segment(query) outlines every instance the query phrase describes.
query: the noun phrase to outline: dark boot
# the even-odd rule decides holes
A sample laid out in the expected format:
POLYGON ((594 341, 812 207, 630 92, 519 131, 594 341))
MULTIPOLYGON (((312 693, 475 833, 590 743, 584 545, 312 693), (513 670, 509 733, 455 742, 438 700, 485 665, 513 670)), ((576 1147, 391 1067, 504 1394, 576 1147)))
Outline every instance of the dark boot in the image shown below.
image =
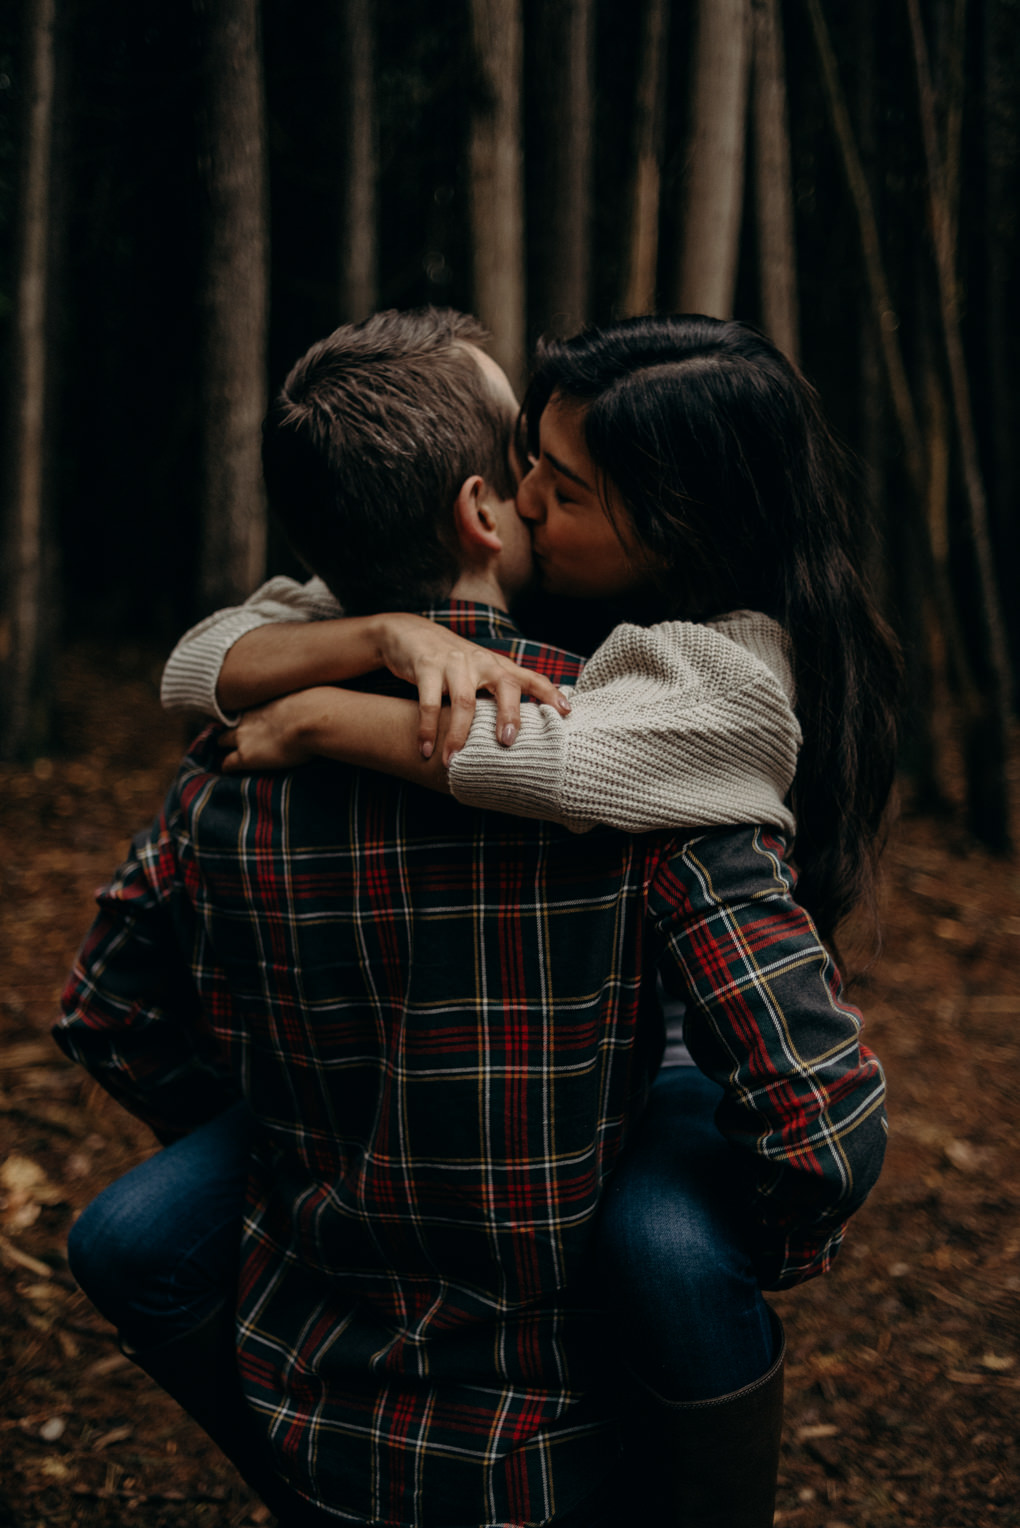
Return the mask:
POLYGON ((623 1528, 762 1528, 772 1528, 782 1426, 785 1341, 782 1325, 772 1312, 777 1354, 767 1373, 737 1392, 704 1402, 678 1403, 667 1401, 632 1374, 631 1413, 625 1441, 620 1520, 623 1528))
POLYGON ((264 1440, 258 1440, 242 1391, 237 1366, 232 1310, 223 1306, 187 1333, 140 1352, 122 1341, 123 1353, 145 1372, 197 1422, 234 1465, 246 1483, 284 1523, 296 1499, 270 1465, 264 1440))

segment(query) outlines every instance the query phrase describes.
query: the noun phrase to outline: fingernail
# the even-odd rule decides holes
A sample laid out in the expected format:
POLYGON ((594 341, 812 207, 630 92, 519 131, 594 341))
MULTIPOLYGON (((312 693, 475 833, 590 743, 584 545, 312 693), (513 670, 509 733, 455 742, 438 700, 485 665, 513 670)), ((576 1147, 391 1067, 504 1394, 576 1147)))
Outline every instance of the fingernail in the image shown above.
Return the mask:
POLYGON ((568 714, 572 710, 570 703, 566 700, 561 698, 558 703, 558 708, 562 714, 568 714))
POLYGON ((510 746, 513 742, 515 738, 517 729, 514 725, 508 723, 503 728, 500 734, 500 741, 505 746, 510 746))
POLYGON ((435 747, 431 741, 426 741, 420 744, 420 751, 422 756, 426 761, 430 758, 435 747))

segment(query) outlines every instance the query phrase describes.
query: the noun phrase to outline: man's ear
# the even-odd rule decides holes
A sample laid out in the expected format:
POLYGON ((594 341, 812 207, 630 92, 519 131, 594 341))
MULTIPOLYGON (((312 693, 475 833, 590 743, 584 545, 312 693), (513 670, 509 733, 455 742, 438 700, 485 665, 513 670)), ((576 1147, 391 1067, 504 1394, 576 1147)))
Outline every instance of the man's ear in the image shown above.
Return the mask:
POLYGON ((502 551, 503 543, 497 528, 496 519, 487 501, 488 493, 484 479, 478 474, 465 480, 458 493, 454 505, 454 523, 464 559, 468 561, 486 560, 502 551))

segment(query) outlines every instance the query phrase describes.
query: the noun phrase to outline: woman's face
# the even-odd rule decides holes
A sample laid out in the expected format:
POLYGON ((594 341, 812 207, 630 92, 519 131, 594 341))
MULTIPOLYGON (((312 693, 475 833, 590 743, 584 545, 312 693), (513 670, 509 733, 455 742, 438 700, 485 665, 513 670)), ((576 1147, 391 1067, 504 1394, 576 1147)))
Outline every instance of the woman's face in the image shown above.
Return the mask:
POLYGON ((611 519, 598 492, 597 472, 584 440, 584 407, 565 401, 555 392, 540 417, 540 447, 538 457, 529 457, 529 468, 518 486, 517 511, 529 525, 536 571, 541 587, 550 593, 581 598, 617 599, 637 593, 649 583, 649 569, 629 516, 609 483, 604 488, 614 515, 611 519))

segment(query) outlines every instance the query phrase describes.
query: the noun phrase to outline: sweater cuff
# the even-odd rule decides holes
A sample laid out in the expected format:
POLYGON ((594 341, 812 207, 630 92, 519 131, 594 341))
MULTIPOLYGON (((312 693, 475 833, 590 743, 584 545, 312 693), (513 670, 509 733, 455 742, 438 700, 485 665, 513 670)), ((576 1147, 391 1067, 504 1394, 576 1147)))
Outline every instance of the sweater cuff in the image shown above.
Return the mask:
POLYGON ((558 822, 576 831, 585 831, 592 825, 566 818, 563 811, 566 747, 566 739, 562 716, 551 706, 526 703, 521 707, 521 729, 512 746, 501 745, 496 738, 497 705, 491 700, 479 699, 469 737, 463 749, 453 756, 448 770, 452 794, 463 804, 532 819, 558 822))
POLYGON ((224 712, 219 705, 216 688, 224 660, 233 644, 249 632, 266 624, 266 616, 256 611, 241 609, 223 616, 205 630, 183 641, 171 655, 164 670, 161 685, 161 704, 169 712, 196 712, 216 718, 225 725, 234 726, 239 719, 239 713, 232 716, 224 712))

